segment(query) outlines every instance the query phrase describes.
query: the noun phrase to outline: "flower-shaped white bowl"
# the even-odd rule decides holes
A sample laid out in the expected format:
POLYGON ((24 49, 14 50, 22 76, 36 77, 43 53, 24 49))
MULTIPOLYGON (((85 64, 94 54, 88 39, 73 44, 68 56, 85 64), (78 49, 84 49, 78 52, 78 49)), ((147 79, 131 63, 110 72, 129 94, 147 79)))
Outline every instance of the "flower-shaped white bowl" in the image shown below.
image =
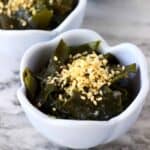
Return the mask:
POLYGON ((64 146, 72 148, 88 148, 93 147, 99 144, 107 143, 117 138, 126 132, 131 127, 138 117, 141 111, 146 97, 148 93, 149 87, 148 73, 146 60, 144 56, 140 50, 134 45, 129 43, 117 45, 118 46, 112 47, 108 46, 106 42, 102 38, 102 37, 93 31, 84 29, 80 29, 78 30, 73 30, 62 34, 49 42, 42 43, 34 46, 27 51, 25 53, 21 63, 20 74, 21 78, 22 86, 18 91, 17 95, 26 114, 33 126, 40 132, 50 140, 64 146), (134 95, 135 96, 134 100, 126 110, 119 115, 107 121, 85 121, 73 120, 57 119, 53 117, 48 116, 41 112, 31 104, 29 100, 26 95, 25 89, 22 77, 23 72, 26 67, 28 67, 35 72, 48 61, 50 53, 54 50, 58 43, 62 38, 70 45, 78 45, 87 42, 97 40, 102 40, 101 49, 104 53, 109 52, 113 54, 119 59, 121 63, 127 65, 127 64, 136 63, 138 67, 138 72, 137 76, 133 80, 133 87, 135 92, 134 95))
POLYGON ((69 14, 66 18, 59 26, 52 30, 47 31, 45 30, 0 30, 0 41, 1 49, 0 51, 3 51, 3 53, 8 54, 9 57, 14 57, 16 60, 16 58, 20 60, 21 56, 23 55, 24 51, 32 45, 36 43, 44 41, 48 41, 55 37, 61 33, 71 29, 79 28, 83 20, 84 15, 85 11, 86 5, 87 0, 78 0, 78 3, 74 10, 69 14))

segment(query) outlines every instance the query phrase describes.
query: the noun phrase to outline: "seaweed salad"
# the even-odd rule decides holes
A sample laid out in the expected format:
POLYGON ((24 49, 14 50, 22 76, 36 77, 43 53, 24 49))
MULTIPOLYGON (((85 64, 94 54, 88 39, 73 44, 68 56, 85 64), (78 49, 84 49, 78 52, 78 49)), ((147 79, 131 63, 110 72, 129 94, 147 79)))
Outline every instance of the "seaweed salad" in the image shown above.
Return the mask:
POLYGON ((61 40, 56 49, 52 53, 49 60, 48 64, 41 70, 37 73, 32 72, 29 68, 24 69, 23 77, 26 89, 27 97, 30 99, 31 103, 44 113, 57 118, 69 119, 84 120, 108 120, 124 111, 131 103, 133 99, 132 96, 132 91, 130 88, 130 75, 135 75, 137 71, 136 64, 131 64, 126 66, 119 63, 118 59, 110 53, 101 54, 100 47, 100 41, 91 41, 91 42, 76 46, 71 46, 67 44, 64 40, 61 40))
POLYGON ((0 0, 0 28, 3 29, 40 29, 51 30, 57 27, 71 12, 76 6, 78 1, 76 0, 0 0))

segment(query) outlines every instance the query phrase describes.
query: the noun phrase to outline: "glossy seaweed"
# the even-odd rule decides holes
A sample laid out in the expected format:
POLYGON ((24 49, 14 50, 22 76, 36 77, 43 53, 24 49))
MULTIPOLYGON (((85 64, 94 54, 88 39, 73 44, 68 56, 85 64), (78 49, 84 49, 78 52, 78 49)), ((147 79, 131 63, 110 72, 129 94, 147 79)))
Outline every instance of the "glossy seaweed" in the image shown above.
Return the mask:
MULTIPOLYGON (((69 46, 65 41, 61 40, 56 49, 50 57, 49 62, 46 67, 41 70, 38 74, 33 73, 29 68, 26 68, 23 75, 26 88, 27 95, 33 105, 34 105, 43 112, 49 115, 55 116, 57 118, 69 119, 84 120, 108 120, 124 111, 132 102, 133 98, 132 99, 132 94, 129 87, 130 77, 129 79, 130 74, 135 75, 136 71, 136 64, 131 64, 127 66, 121 65, 115 56, 110 53, 103 54, 99 51, 100 47, 100 41, 94 41, 77 46, 69 46), (76 89, 71 97, 66 94, 64 90, 58 86, 54 84, 47 84, 46 79, 49 75, 54 76, 61 70, 60 66, 68 63, 72 61, 69 55, 73 56, 78 53, 85 55, 92 53, 93 51, 98 55, 102 55, 108 62, 109 69, 113 69, 119 73, 113 77, 111 85, 105 85, 100 89, 103 94, 103 100, 99 101, 96 105, 92 105, 91 101, 87 100, 82 100, 80 91, 76 89), (59 94, 63 95, 67 100, 67 102, 61 101, 57 98, 59 94), (56 61, 52 58, 56 57, 60 61, 56 61), (86 51, 86 54, 83 53, 86 51)), ((69 81, 66 82, 69 83, 69 81)))

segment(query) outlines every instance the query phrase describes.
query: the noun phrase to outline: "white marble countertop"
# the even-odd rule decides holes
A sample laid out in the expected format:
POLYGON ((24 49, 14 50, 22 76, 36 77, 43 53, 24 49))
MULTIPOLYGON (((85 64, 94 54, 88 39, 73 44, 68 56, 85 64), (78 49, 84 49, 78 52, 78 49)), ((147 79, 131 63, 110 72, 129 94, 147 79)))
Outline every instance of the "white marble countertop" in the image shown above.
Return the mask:
MULTIPOLYGON (((147 0, 107 0, 89 0, 83 27, 94 29, 102 35, 110 45, 115 45, 124 42, 131 42, 139 46, 147 57, 148 63, 150 63, 150 16, 149 18, 150 10, 150 6, 147 0)), ((30 124, 21 108, 16 96, 16 90, 20 85, 19 76, 18 74, 19 70, 15 68, 11 62, 11 59, 7 60, 8 63, 6 65, 6 58, 1 52, 0 57, 0 121, 0 150, 50 150, 65 149, 58 146, 50 142, 35 130, 30 124), (9 72, 9 67, 14 68, 9 72)), ((128 133, 127 133, 119 139, 109 144, 92 148, 96 150, 150 150, 150 98, 148 97, 143 110, 138 120, 128 133)))

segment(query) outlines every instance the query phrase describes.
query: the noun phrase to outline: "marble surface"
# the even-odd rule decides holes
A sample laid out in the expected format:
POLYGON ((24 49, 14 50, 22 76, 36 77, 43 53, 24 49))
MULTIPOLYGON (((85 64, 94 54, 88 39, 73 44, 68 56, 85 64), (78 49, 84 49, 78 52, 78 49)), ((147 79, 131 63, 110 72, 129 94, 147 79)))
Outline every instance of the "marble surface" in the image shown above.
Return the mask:
MULTIPOLYGON (((93 29, 100 33, 108 42, 111 46, 124 42, 131 42, 139 46, 147 57, 148 63, 150 63, 150 21, 149 17, 150 11, 150 5, 148 4, 148 0, 108 0, 89 0, 88 3, 85 19, 82 27, 89 28, 93 29)), ((0 150, 61 150, 65 150, 65 148, 62 148, 55 144, 50 142, 35 130, 30 124, 21 108, 16 96, 16 91, 20 85, 19 77, 18 72, 20 71, 16 68, 16 64, 13 64, 13 60, 0 51, 0 150)), ((100 146, 92 149, 97 150, 150 150, 150 98, 148 97, 143 110, 138 120, 128 133, 127 133, 119 139, 109 144, 100 146)), ((19 61, 18 60, 17 65, 19 65, 19 61)))

